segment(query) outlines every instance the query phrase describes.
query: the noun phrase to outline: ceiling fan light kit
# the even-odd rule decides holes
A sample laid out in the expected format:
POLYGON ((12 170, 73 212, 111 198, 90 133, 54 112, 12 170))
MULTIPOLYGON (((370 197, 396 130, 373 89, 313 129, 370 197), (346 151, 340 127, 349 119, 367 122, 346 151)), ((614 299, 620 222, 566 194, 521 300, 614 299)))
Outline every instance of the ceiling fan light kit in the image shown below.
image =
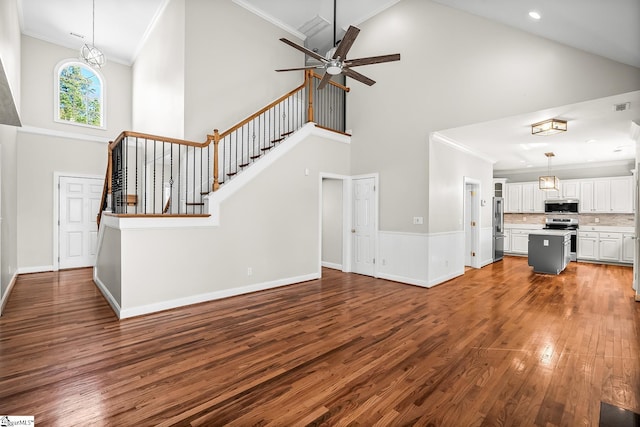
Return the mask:
POLYGON ((90 45, 87 43, 82 46, 80 50, 80 57, 84 62, 92 67, 96 68, 100 68, 106 64, 106 57, 102 51, 95 47, 95 0, 93 0, 92 31, 92 44, 90 45))
POLYGON ((371 57, 360 58, 351 60, 347 59, 347 54, 354 42, 360 31, 357 27, 350 26, 330 58, 326 58, 311 50, 297 44, 285 38, 280 38, 281 41, 315 59, 321 62, 320 64, 303 67, 286 69, 278 69, 277 72, 313 69, 323 69, 324 73, 318 86, 319 90, 323 89, 329 82, 333 76, 342 74, 370 86, 376 83, 375 81, 353 70, 353 67, 372 64, 396 61, 400 60, 400 53, 395 54, 371 57))
POLYGON ((532 135, 539 135, 543 136, 556 134, 562 132, 567 131, 567 121, 559 119, 554 118, 539 122, 531 125, 531 131, 532 135))

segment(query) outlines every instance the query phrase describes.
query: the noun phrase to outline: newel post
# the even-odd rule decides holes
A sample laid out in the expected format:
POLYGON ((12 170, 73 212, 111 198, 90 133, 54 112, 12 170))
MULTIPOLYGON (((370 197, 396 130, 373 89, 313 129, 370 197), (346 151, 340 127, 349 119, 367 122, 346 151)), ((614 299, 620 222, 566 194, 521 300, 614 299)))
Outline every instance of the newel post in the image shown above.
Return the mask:
POLYGON ((313 101, 313 70, 307 70, 305 78, 308 83, 308 118, 307 122, 314 122, 313 101))
POLYGON ((112 142, 109 142, 108 153, 107 175, 107 193, 109 196, 112 192, 112 171, 113 169, 112 150, 111 146, 112 142))
POLYGON ((213 138, 214 149, 213 172, 214 174, 212 187, 212 191, 217 191, 220 186, 218 177, 219 175, 219 158, 218 149, 220 138, 218 129, 214 129, 213 138))

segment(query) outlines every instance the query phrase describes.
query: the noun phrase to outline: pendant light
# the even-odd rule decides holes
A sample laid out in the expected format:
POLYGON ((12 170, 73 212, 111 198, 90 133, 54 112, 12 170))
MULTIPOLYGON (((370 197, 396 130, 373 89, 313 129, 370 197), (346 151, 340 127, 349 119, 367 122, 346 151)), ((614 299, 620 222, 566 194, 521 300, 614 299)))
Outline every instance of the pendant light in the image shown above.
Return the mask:
POLYGON ((555 156, 554 152, 549 152, 544 154, 548 159, 548 167, 547 176, 539 176, 539 188, 542 190, 559 190, 559 180, 557 176, 552 176, 550 173, 551 162, 551 158, 555 156))
POLYGON ((92 32, 92 44, 84 44, 80 50, 80 57, 84 62, 93 67, 98 69, 105 65, 106 59, 104 53, 95 47, 95 0, 93 0, 92 32))

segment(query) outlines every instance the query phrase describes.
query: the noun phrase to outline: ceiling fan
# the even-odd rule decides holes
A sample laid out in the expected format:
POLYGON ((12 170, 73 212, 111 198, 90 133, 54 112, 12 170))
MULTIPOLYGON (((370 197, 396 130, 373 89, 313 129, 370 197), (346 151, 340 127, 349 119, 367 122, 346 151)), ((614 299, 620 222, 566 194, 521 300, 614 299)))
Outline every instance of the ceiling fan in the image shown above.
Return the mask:
POLYGON ((280 38, 281 41, 302 52, 320 61, 322 64, 296 68, 282 69, 274 70, 278 72, 289 71, 295 71, 309 69, 324 69, 324 74, 318 86, 319 90, 324 88, 329 82, 333 76, 341 74, 345 75, 370 86, 376 83, 375 81, 351 69, 353 67, 400 60, 400 53, 394 54, 354 59, 347 59, 347 54, 354 42, 360 31, 357 27, 350 26, 343 38, 339 43, 336 48, 330 50, 326 58, 317 53, 295 43, 285 38, 280 38))

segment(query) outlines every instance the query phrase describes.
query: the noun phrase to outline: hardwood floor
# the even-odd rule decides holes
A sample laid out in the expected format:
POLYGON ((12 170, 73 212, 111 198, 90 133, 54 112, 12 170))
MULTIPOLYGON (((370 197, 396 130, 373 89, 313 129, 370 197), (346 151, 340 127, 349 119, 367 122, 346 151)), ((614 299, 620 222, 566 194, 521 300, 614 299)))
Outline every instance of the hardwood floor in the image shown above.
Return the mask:
POLYGON ((119 322, 93 283, 90 269, 20 276, 0 321, 0 414, 34 415, 37 426, 118 425, 235 425, 288 425, 597 426, 601 401, 640 413, 640 304, 633 301, 632 268, 572 263, 561 276, 533 275, 523 258, 509 258, 430 289, 426 289, 324 269, 324 279, 125 320, 119 322))

